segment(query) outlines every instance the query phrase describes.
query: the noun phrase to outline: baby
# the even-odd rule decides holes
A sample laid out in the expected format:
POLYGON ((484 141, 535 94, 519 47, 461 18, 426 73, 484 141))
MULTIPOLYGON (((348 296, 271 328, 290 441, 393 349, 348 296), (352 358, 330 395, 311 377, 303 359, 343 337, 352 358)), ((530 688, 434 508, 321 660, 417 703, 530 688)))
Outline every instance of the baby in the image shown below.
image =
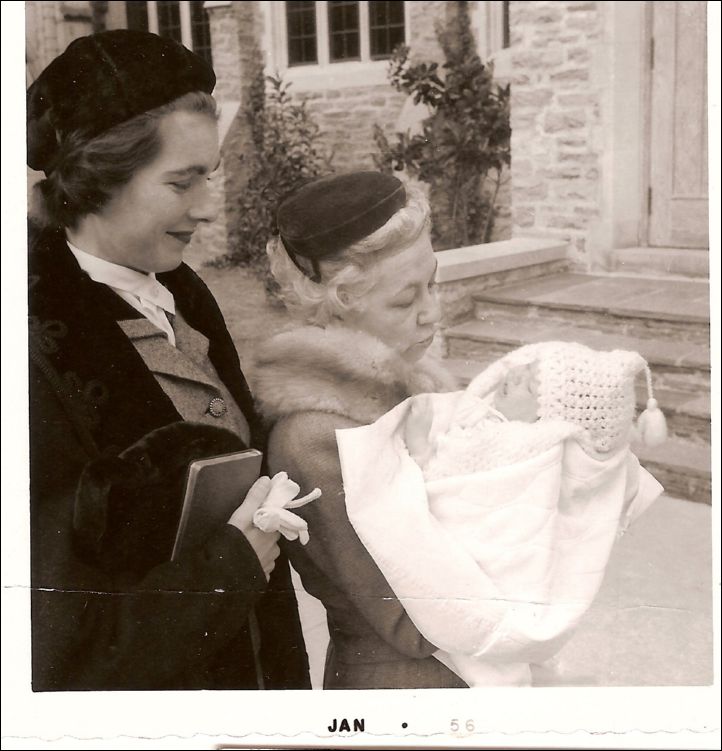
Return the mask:
MULTIPOLYGON (((337 433, 344 479, 346 508, 352 525, 420 632, 439 649, 434 656, 460 675, 468 685, 530 685, 532 664, 544 663, 558 653, 596 597, 616 536, 662 492, 662 486, 641 466, 629 447, 635 417, 635 377, 644 370, 651 391, 649 370, 638 352, 598 352, 577 343, 546 342, 523 347, 500 358, 476 377, 462 393, 416 395, 371 425, 337 433)), ((648 407, 636 424, 647 444, 663 438, 664 424, 650 392, 648 407)))
MULTIPOLYGON (((511 368, 498 388, 484 399, 468 394, 454 414, 453 423, 445 432, 432 439, 432 429, 434 417, 431 401, 420 399, 414 401, 404 426, 404 438, 410 455, 424 471, 425 480, 429 480, 470 471, 492 468, 488 451, 479 453, 480 448, 473 440, 473 435, 483 430, 491 441, 502 439, 502 434, 506 433, 511 438, 510 431, 500 427, 510 421, 533 423, 539 419, 538 387, 533 365, 529 364, 511 368), (470 448, 475 453, 474 466, 460 466, 460 451, 466 454, 470 448)), ((515 461, 514 457, 507 453, 506 461, 515 461)))
MULTIPOLYGON (((494 468, 526 459, 569 437, 575 436, 590 456, 603 459, 630 441, 634 416, 634 377, 641 369, 649 370, 637 352, 598 352, 574 343, 549 342, 523 348, 505 357, 476 379, 462 396, 447 426, 435 426, 431 399, 417 399, 412 405, 404 427, 404 437, 409 453, 421 468, 427 481, 494 468), (489 371, 493 373, 498 382, 490 387, 489 371)), ((651 382, 648 409, 640 418, 640 425, 645 426, 652 420, 658 423, 655 436, 645 436, 649 445, 665 439, 666 431, 661 414, 651 396, 651 382)))

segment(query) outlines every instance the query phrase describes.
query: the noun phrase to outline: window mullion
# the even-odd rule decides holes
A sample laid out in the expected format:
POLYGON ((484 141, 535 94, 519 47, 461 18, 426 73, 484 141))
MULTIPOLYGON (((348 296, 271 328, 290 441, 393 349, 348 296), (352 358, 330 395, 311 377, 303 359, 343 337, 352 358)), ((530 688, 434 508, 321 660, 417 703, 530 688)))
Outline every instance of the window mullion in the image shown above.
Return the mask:
POLYGON ((328 6, 326 0, 317 0, 316 5, 316 21, 317 43, 318 65, 328 65, 330 61, 329 40, 328 11, 328 6))
POLYGON ((359 5, 359 23, 360 45, 360 59, 363 61, 370 61, 370 34, 369 9, 368 0, 360 0, 359 5))
POLYGON ((489 4, 491 10, 489 27, 490 33, 488 37, 489 41, 489 54, 492 55, 503 48, 503 3, 499 0, 492 0, 489 4))
POLYGON ((186 0, 179 2, 179 9, 182 44, 192 51, 193 47, 190 2, 186 0))
MULTIPOLYGON (((289 65, 288 56, 288 35, 286 10, 287 2, 281 3, 281 11, 275 14, 275 20, 274 29, 277 33, 277 37, 274 41, 275 61, 275 65, 278 70, 283 70, 287 69, 289 65)), ((272 12, 276 6, 275 2, 271 7, 272 12)))
POLYGON ((159 31, 158 6, 157 0, 149 0, 147 4, 148 16, 148 25, 149 31, 157 35, 159 31))

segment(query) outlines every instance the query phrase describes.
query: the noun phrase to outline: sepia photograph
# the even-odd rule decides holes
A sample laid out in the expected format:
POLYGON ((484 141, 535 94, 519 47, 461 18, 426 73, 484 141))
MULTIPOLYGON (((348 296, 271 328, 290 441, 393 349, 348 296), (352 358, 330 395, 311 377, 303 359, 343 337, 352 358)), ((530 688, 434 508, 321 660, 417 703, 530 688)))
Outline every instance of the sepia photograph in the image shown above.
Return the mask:
POLYGON ((120 2, 8 2, 3 4, 3 113, 3 170, 4 262, 3 404, 14 416, 3 422, 3 748, 550 747, 714 748, 719 741, 719 371, 719 90, 719 5, 692 1, 292 1, 120 2))

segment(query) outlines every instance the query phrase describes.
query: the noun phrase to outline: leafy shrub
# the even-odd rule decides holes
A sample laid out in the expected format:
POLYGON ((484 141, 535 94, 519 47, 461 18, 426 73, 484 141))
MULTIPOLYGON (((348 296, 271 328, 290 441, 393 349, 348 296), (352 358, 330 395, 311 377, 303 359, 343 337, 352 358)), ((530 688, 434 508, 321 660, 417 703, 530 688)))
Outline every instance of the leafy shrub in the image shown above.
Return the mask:
POLYGON ((422 132, 413 136, 408 133, 396 133, 393 143, 377 125, 374 135, 378 152, 374 158, 377 168, 385 171, 406 170, 408 174, 429 184, 432 210, 434 247, 438 250, 490 241, 495 207, 504 167, 510 164, 509 86, 501 87, 494 84, 492 66, 483 64, 476 53, 468 15, 468 3, 460 1, 445 28, 437 27, 437 35, 446 59, 441 66, 435 62, 410 62, 410 47, 401 46, 395 50, 389 65, 389 80, 396 89, 413 97, 414 103, 426 105, 430 114, 422 121, 422 132))
POLYGON ((280 76, 266 76, 259 67, 250 87, 246 116, 249 124, 252 147, 248 153, 240 155, 248 180, 236 200, 233 225, 229 229, 229 252, 221 259, 220 264, 247 267, 263 279, 269 292, 274 293, 277 288, 270 274, 265 249, 267 241, 276 230, 275 213, 279 200, 310 179, 330 171, 330 157, 322 152, 319 144, 320 134, 319 127, 313 120, 304 101, 295 101, 289 91, 291 84, 283 82, 280 76))

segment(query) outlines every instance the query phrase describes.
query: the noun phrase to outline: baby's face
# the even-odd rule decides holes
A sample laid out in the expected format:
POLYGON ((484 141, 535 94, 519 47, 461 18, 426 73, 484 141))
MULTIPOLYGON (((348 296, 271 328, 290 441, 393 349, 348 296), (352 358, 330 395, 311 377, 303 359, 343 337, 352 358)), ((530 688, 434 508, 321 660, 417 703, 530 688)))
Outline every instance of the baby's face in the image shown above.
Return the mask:
POLYGON ((494 407, 508 419, 529 422, 535 422, 538 417, 538 409, 537 384, 531 364, 510 369, 505 379, 495 392, 494 407))

